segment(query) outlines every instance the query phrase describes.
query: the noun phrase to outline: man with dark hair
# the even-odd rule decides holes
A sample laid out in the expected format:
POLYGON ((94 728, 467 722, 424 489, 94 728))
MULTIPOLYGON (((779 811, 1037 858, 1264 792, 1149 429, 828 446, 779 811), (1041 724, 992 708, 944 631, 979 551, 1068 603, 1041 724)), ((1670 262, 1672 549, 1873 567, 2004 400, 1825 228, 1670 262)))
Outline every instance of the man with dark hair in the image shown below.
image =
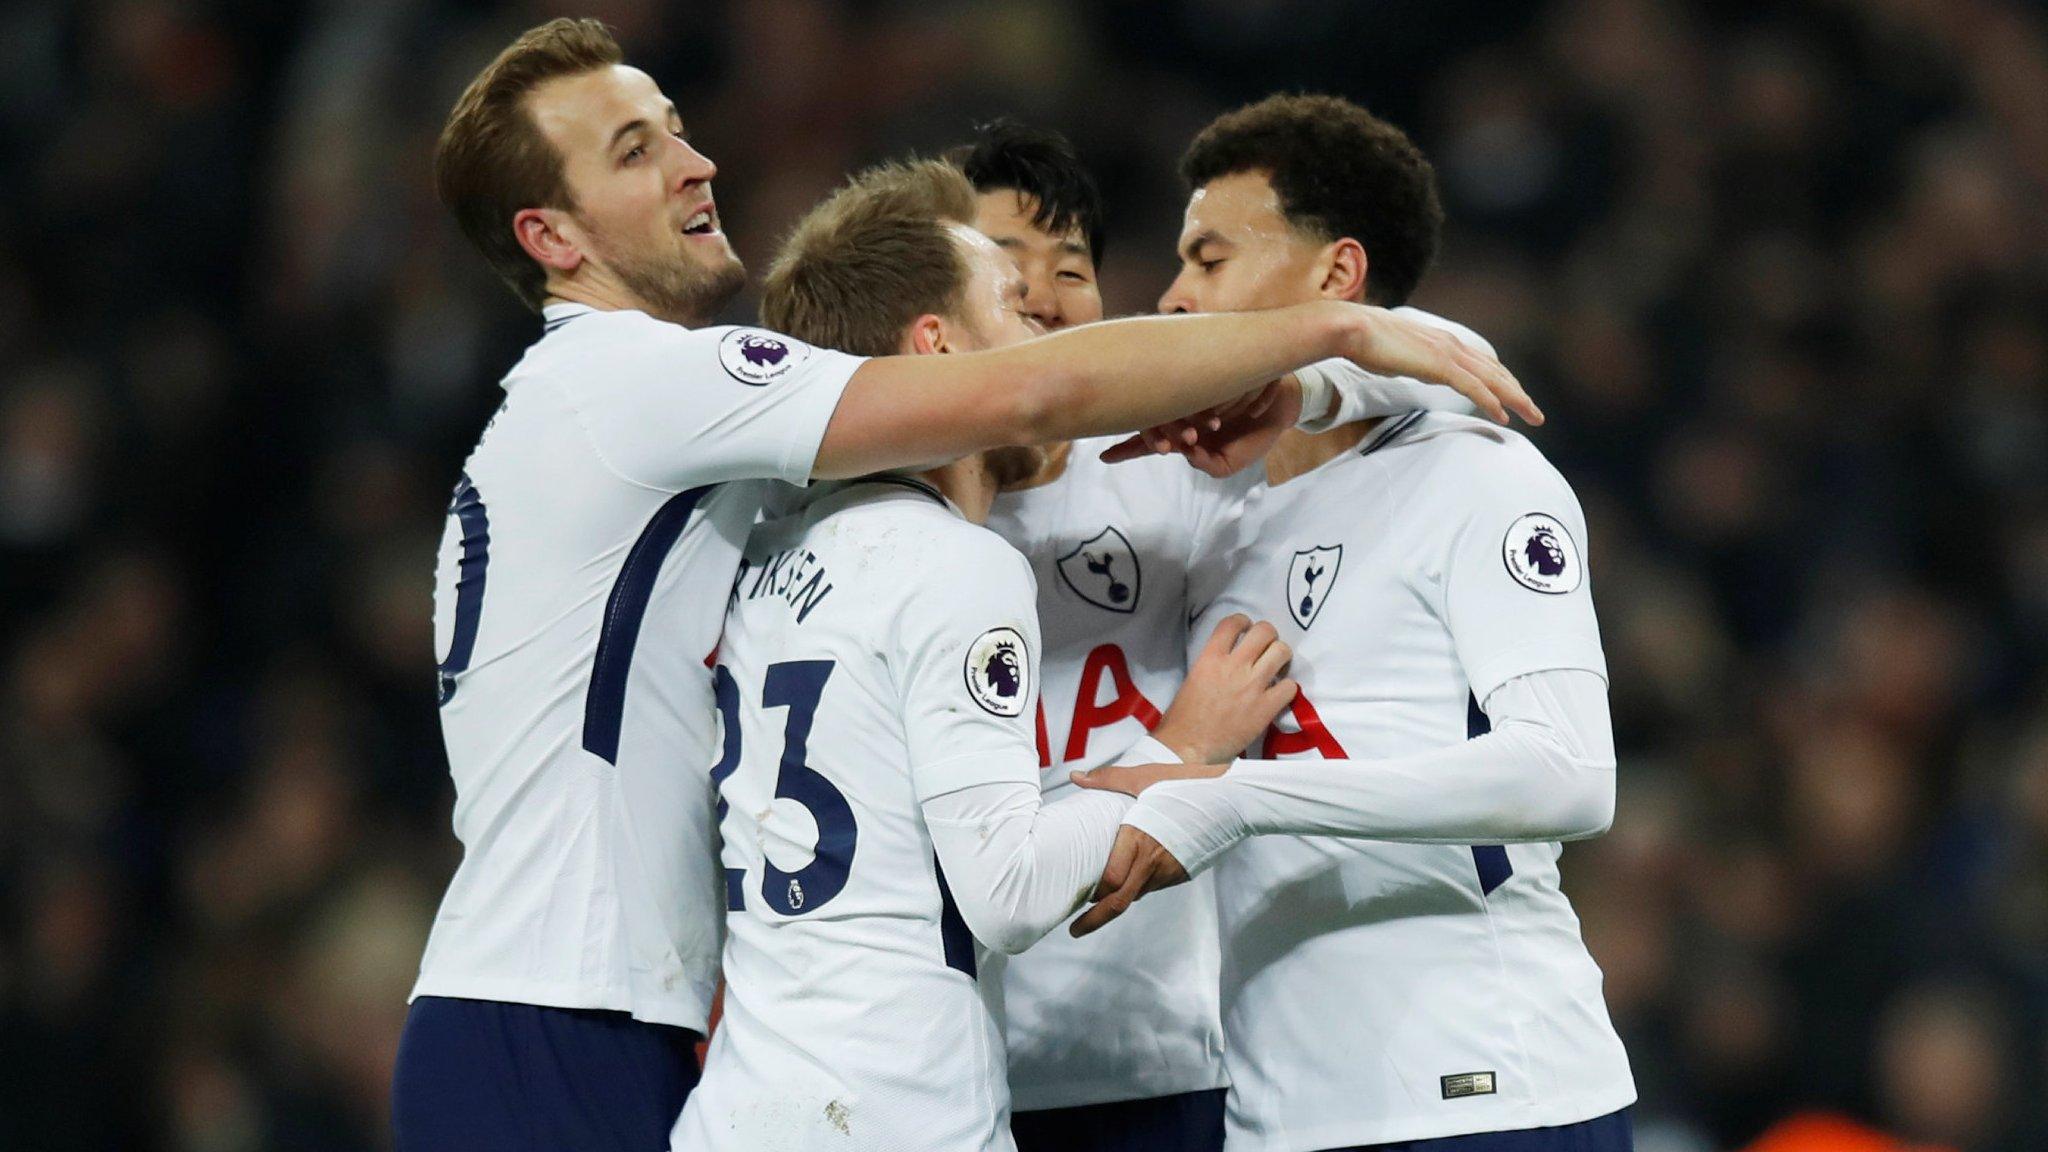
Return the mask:
POLYGON ((692 1049, 715 987, 723 886, 716 867, 708 766, 717 730, 707 655, 715 645, 741 544, 777 480, 796 484, 1143 425, 1227 401, 1296 366, 1337 354, 1474 388, 1517 390, 1503 369, 1385 310, 1326 304, 1278 316, 1123 322, 958 356, 858 358, 764 330, 710 324, 744 283, 711 192, 716 166, 688 143, 680 113, 596 21, 559 19, 529 30, 484 67, 458 99, 436 148, 436 187, 463 232, 543 323, 535 342, 504 379, 506 398, 468 458, 448 508, 436 582, 437 697, 457 798, 453 823, 465 851, 431 930, 394 1074, 394 1124, 400 1149, 648 1148, 663 1138, 695 1075, 692 1049))
POLYGON ((1017 263, 1028 285, 1026 308, 1051 330, 1102 318, 1097 278, 1105 256, 1107 237, 1103 199, 1098 186, 1071 143, 1059 133, 1003 119, 981 126, 972 142, 949 151, 946 158, 963 172, 981 197, 977 226, 1017 263))
MULTIPOLYGON (((1045 646, 1037 724, 1039 760, 1048 801, 1072 794, 1069 774, 1130 757, 1141 763, 1163 755, 1146 734, 1188 757, 1175 724, 1185 696, 1189 613, 1214 593, 1194 582, 1234 510, 1233 488, 1161 457, 1110 465, 1098 457, 1115 438, 1051 445, 1034 474, 996 495, 987 524, 1026 555, 1037 578, 1038 614, 1045 646)), ((1223 1084, 1212 892, 1200 883, 1148 902, 1097 940, 1053 934, 1018 956, 996 958, 984 979, 1001 979, 1016 1140, 1022 1152, 1134 1152, 1161 1147, 1197 1152, 1222 1146, 1223 1084)), ((1051 329, 1095 322, 1103 315, 1096 273, 1105 236, 1101 195, 1072 145, 1056 132, 1003 121, 983 128, 972 143, 947 153, 980 192, 975 225, 1015 259, 1025 288, 1021 307, 1051 329)), ((1383 415, 1439 404, 1469 408, 1452 390, 1346 372, 1343 366, 1325 365, 1301 373, 1317 389, 1340 392, 1359 415, 1383 415)), ((1262 622, 1246 631, 1247 643, 1269 643, 1274 626, 1262 622)))
MULTIPOLYGON (((1627 1152, 1634 1082, 1556 868, 1562 842, 1602 834, 1613 820, 1615 766, 1603 660, 1586 567, 1584 516, 1568 484, 1522 436, 1465 416, 1419 412, 1311 433, 1286 431, 1271 450, 1227 546, 1231 572, 1206 612, 1271 618, 1294 651, 1299 694, 1253 755, 1229 764, 1110 766, 1079 781, 1138 795, 1080 934, 1115 919, 1141 892, 1213 870, 1221 932, 1229 1148, 1273 1152, 1395 1147, 1462 1152, 1627 1152)), ((1222 117, 1196 139, 1183 166, 1193 184, 1180 243, 1182 269, 1160 306, 1175 312, 1265 309, 1317 298, 1404 302, 1428 265, 1441 220, 1431 168, 1395 128, 1333 97, 1278 96, 1222 117)))
POLYGON ((1363 292, 1364 301, 1392 308, 1406 303, 1436 255, 1444 217, 1430 163, 1403 132, 1349 101, 1325 95, 1282 95, 1222 115, 1198 134, 1180 160, 1181 177, 1191 189, 1201 190, 1226 177, 1263 172, 1290 227, 1325 244, 1351 237, 1372 259, 1372 269, 1363 292))

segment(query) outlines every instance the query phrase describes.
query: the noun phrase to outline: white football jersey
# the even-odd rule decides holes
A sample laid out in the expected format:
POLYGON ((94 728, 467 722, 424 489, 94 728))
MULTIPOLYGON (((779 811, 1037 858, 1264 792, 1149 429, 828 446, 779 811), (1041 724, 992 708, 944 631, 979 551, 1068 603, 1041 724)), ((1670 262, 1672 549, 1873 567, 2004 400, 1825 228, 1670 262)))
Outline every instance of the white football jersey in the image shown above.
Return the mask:
MULTIPOLYGON (((998 495, 986 524, 1028 557, 1037 583, 1037 612, 1046 645, 1035 729, 1047 802, 1073 787, 1068 774, 1113 762, 1156 725, 1181 685, 1187 661, 1190 564, 1232 510, 1238 485, 1213 482, 1173 455, 1107 466, 1098 455, 1120 436, 1075 442, 1062 475, 1044 486, 998 495)), ((1000 975, 1013 1104, 1018 1111, 1070 1107, 1212 1089, 1225 1084, 1217 1003, 1217 945, 1212 891, 1206 878, 1148 897, 1101 931, 1080 940, 1055 930, 1019 956, 991 958, 1000 975)))
MULTIPOLYGON (((1222 932, 1222 1006, 1231 1086, 1228 1145, 1232 1152, 1295 1152, 1567 1124, 1610 1113, 1634 1101, 1631 1072, 1602 1000, 1600 972, 1582 944, 1576 918, 1558 883, 1559 844, 1468 847, 1277 835, 1251 837, 1223 856, 1213 870, 1222 932)), ((1251 756, 1343 758, 1366 762, 1434 750, 1486 730, 1477 701, 1511 678, 1551 669, 1605 670, 1585 565, 1586 524, 1570 487, 1525 438, 1472 417, 1420 412, 1384 421, 1356 448, 1289 482, 1249 494, 1230 549, 1231 576, 1203 622, 1234 611, 1273 621, 1291 647, 1300 696, 1251 756)))
POLYGON ((993 780, 1037 784, 1031 713, 1039 644, 1030 568, 993 533, 967 522, 928 484, 890 476, 821 487, 796 510, 757 529, 738 572, 715 677, 725 736, 717 767, 728 910, 724 1010, 700 1081, 675 1129, 676 1149, 747 1152, 808 1149, 970 1152, 1011 1148, 1001 1033, 977 986, 977 948, 948 891, 920 806, 927 799, 993 780))
POLYGON ((744 540, 775 478, 805 484, 832 413, 859 359, 751 328, 684 329, 637 312, 549 306, 543 334, 504 379, 506 398, 463 468, 441 545, 434 604, 441 722, 457 796, 453 822, 465 854, 439 909, 413 994, 625 1011, 642 1020, 703 1029, 716 982, 722 901, 706 766, 715 757, 710 655, 744 540))

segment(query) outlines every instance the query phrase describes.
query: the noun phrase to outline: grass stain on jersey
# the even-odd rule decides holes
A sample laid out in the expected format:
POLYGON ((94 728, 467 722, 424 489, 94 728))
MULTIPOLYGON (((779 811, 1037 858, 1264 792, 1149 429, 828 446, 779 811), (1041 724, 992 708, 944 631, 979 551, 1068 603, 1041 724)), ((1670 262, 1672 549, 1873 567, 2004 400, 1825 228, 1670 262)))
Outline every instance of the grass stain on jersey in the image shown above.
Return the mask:
POLYGON ((844 1103, 836 1099, 827 1103, 824 1109, 825 1119, 841 1134, 850 1137, 850 1111, 844 1103))

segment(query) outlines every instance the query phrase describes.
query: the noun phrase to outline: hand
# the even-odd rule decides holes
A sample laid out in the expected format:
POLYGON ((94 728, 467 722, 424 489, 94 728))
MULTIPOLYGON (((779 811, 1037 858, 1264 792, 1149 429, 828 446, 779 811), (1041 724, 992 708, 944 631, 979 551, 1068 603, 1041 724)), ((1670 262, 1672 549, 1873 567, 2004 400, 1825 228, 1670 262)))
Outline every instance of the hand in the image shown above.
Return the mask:
POLYGON ((1470 346, 1448 332, 1381 308, 1357 305, 1358 323, 1353 326, 1344 356, 1369 371, 1388 376, 1403 376, 1452 387, 1476 406, 1481 413, 1499 424, 1507 424, 1510 410, 1532 425, 1542 425, 1545 417, 1518 382, 1495 357, 1470 346))
POLYGON ((1110 447, 1100 455, 1105 462, 1117 463, 1153 454, 1179 452, 1197 469, 1217 478, 1232 475, 1264 457, 1281 434, 1294 425, 1300 417, 1301 395, 1299 383, 1291 376, 1224 405, 1187 418, 1150 428, 1110 447))
POLYGON ((1291 658, 1291 648, 1279 639, 1274 625, 1263 621, 1255 624, 1241 612, 1222 619, 1189 672, 1153 736, 1190 763, 1228 762, 1258 737, 1296 695, 1296 682, 1282 677, 1291 658))
POLYGON ((1149 835, 1129 825, 1121 825, 1103 874, 1091 896, 1092 905, 1071 923, 1069 933, 1076 938, 1090 934, 1124 913, 1138 898, 1147 893, 1186 882, 1188 875, 1174 856, 1149 835))
POLYGON ((1084 772, 1070 772, 1070 782, 1085 789, 1117 792, 1137 798, 1149 787, 1162 781, 1215 778, 1224 774, 1231 766, 1227 763, 1182 763, 1131 765, 1107 765, 1084 772))

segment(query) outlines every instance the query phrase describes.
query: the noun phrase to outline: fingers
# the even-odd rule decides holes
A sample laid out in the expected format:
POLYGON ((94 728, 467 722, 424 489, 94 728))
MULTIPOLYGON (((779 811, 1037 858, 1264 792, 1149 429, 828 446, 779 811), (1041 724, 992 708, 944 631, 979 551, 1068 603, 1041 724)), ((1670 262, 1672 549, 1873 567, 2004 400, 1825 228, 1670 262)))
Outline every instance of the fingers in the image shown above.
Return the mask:
POLYGON ((1219 657, 1233 651, 1240 639, 1252 625, 1250 618, 1242 613, 1234 613, 1219 621, 1204 649, 1203 658, 1219 657))
POLYGON ((1503 424, 1508 423, 1508 413, 1512 412, 1533 426, 1543 424, 1544 415, 1515 377, 1498 359, 1455 338, 1451 338, 1451 352, 1455 366, 1471 377, 1476 385, 1483 393, 1472 391, 1461 385, 1458 390, 1473 400, 1491 419, 1503 424))
POLYGON ((1099 454, 1099 458, 1106 463, 1120 463, 1145 457, 1155 454, 1143 434, 1135 434, 1109 447, 1099 454))
POLYGON ((1259 712, 1265 715, 1268 725, 1292 703, 1298 694, 1298 682, 1292 679, 1284 678, 1277 681, 1260 697, 1259 712))
POLYGON ((1250 407, 1242 414, 1246 421, 1256 421, 1266 415, 1277 404, 1282 393, 1282 389, 1279 380, 1269 384, 1258 393, 1250 407))
POLYGON ((1151 781, 1140 774, 1135 767, 1109 765, 1085 772, 1070 772, 1070 781, 1083 789, 1117 792, 1134 797, 1138 796, 1151 781))
POLYGON ((1250 411, 1257 407, 1265 397, 1266 390, 1274 386, 1270 384, 1264 387, 1246 392, 1237 398, 1210 410, 1209 415, 1215 420, 1210 429, 1216 431, 1226 422, 1243 418, 1250 411))
POLYGON ((1232 653, 1254 662, 1278 639, 1277 629, 1269 622, 1261 620, 1249 627, 1238 641, 1232 653))
POLYGON ((1544 416, 1511 373, 1496 358, 1470 346, 1451 334, 1382 312, 1366 312, 1363 348, 1354 360, 1369 369, 1412 376, 1451 387, 1472 402, 1483 415, 1499 423, 1507 423, 1510 411, 1532 424, 1542 424, 1544 416))
MULTIPOLYGON (((1070 934, 1077 938, 1090 934, 1123 914, 1144 890, 1145 883, 1150 878, 1151 862, 1142 861, 1131 867, 1121 883, 1113 890, 1102 896, 1069 927, 1070 934)), ((1119 831, 1119 846, 1124 842, 1124 834, 1130 830, 1126 828, 1119 831)))
POLYGON ((1505 407, 1533 426, 1544 424, 1545 416, 1514 375, 1496 359, 1477 353, 1471 353, 1478 363, 1478 374, 1487 381, 1498 399, 1505 407))
POLYGON ((1509 422, 1507 411, 1486 381, 1472 371, 1458 364, 1449 373, 1451 383, 1454 388, 1473 402, 1483 416, 1495 423, 1504 425, 1509 422))
POLYGON ((1472 401, 1484 416, 1496 423, 1508 423, 1508 414, 1499 392, 1505 387, 1504 372, 1489 372, 1485 359, 1458 341, 1452 340, 1448 350, 1450 383, 1463 395, 1472 401))
POLYGON ((1091 900, 1099 902, 1125 885, 1137 856, 1138 843, 1136 830, 1127 826, 1120 826, 1102 874, 1091 896, 1091 900))
POLYGON ((1285 669, 1291 659, 1291 647, 1284 642, 1276 640, 1259 655, 1253 666, 1253 672, 1257 683, 1267 683, 1279 677, 1285 669))
POLYGON ((1236 469, 1227 456, 1197 445, 1184 450, 1183 454, 1193 467, 1211 477, 1224 478, 1232 474, 1236 469))

